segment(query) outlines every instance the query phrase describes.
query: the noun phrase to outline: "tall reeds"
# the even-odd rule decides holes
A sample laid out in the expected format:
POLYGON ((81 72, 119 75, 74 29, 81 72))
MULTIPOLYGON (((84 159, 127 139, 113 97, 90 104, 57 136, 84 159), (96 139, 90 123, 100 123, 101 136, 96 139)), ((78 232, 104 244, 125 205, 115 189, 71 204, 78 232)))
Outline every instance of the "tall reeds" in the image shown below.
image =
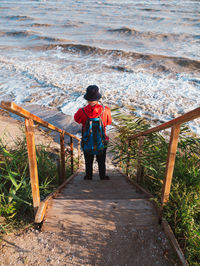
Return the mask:
MULTIPOLYGON (((181 128, 175 165, 169 202, 165 205, 163 215, 170 224, 179 242, 190 265, 200 265, 200 137, 194 135, 185 124, 181 128)), ((159 133, 154 133, 145 137, 144 140, 142 154, 140 154, 140 163, 143 169, 143 177, 140 181, 141 185, 151 192, 154 196, 154 199, 159 205, 160 203, 163 180, 165 171, 168 148, 169 136, 169 131, 159 133)), ((129 151, 130 157, 130 164, 128 173, 136 182, 136 170, 139 151, 138 140, 132 141, 129 150, 128 149, 128 137, 149 128, 150 124, 145 119, 139 118, 134 115, 134 110, 130 110, 129 114, 123 112, 115 108, 113 116, 115 121, 115 133, 116 137, 111 146, 115 155, 114 159, 115 163, 120 163, 125 172, 127 159, 127 154, 129 151)))
MULTIPOLYGON (((15 148, 9 149, 1 141, 0 144, 0 219, 0 232, 4 233, 10 229, 12 230, 17 224, 26 224, 33 221, 32 193, 31 191, 27 150, 25 138, 22 140, 17 140, 15 144, 15 148)), ((59 156, 56 152, 50 151, 48 147, 40 145, 36 147, 40 192, 41 201, 56 188, 59 186, 58 174, 58 169, 57 164, 59 156)), ((69 171, 69 166, 66 171, 69 171)))

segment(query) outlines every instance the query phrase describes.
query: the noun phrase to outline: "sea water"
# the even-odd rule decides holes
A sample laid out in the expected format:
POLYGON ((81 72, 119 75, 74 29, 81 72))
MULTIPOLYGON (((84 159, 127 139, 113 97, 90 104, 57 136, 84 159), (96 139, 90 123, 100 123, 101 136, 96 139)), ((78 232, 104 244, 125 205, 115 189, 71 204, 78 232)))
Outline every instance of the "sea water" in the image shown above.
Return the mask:
MULTIPOLYGON (((35 104, 52 108, 58 108, 61 112, 73 116, 77 109, 87 104, 83 96, 88 85, 95 84, 99 87, 103 96, 101 101, 106 105, 111 106, 118 105, 125 110, 128 105, 135 107, 137 115, 143 116, 152 121, 168 121, 200 106, 200 2, 196 0, 171 0, 165 1, 153 0, 149 1, 117 0, 109 0, 99 1, 91 0, 69 1, 53 0, 24 1, 0 0, 0 100, 9 100, 21 105, 26 104, 30 105, 35 104)), ((195 132, 200 134, 200 122, 198 118, 189 124, 195 132)))

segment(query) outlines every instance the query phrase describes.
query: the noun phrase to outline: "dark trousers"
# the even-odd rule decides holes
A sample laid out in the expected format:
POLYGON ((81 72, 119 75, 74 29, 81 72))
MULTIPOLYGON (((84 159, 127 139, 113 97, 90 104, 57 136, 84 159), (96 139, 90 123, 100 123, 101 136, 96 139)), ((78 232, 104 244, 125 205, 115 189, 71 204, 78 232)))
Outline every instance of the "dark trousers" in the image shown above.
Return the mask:
MULTIPOLYGON (((96 154, 96 158, 98 163, 99 174, 100 178, 104 178, 106 174, 106 167, 105 163, 106 159, 106 149, 103 149, 105 150, 97 155, 96 154)), ((93 167, 94 155, 84 152, 85 164, 86 176, 90 178, 92 178, 93 174, 93 167)))

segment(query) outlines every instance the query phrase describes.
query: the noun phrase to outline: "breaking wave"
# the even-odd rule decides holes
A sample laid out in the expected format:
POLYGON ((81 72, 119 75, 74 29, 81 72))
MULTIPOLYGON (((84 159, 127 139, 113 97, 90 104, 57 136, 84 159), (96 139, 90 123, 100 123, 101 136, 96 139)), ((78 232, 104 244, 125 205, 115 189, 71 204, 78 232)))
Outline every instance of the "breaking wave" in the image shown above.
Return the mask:
MULTIPOLYGON (((133 52, 129 52, 121 50, 107 49, 99 48, 94 46, 79 44, 51 44, 49 45, 44 45, 40 46, 32 47, 32 49, 41 50, 49 50, 61 48, 63 53, 64 52, 73 53, 77 53, 81 55, 90 55, 109 56, 121 58, 133 59, 137 60, 138 59, 142 59, 150 64, 149 67, 155 67, 157 68, 159 64, 160 71, 165 71, 168 69, 172 69, 172 70, 177 67, 182 68, 189 71, 193 70, 200 71, 200 61, 182 57, 177 57, 160 55, 152 54, 145 54, 133 52)), ((122 71, 122 69, 118 70, 122 71)))
POLYGON ((172 40, 172 39, 177 41, 177 40, 181 41, 182 40, 190 39, 191 37, 196 39, 200 39, 200 35, 183 34, 167 33, 159 33, 144 31, 139 31, 133 28, 123 27, 115 29, 108 29, 108 32, 122 34, 131 36, 129 35, 131 35, 135 37, 139 37, 146 38, 151 40, 153 39, 161 41, 164 40, 172 40))
POLYGON ((23 21, 29 21, 34 19, 28 16, 23 16, 19 15, 15 16, 10 15, 12 16, 6 16, 5 18, 10 20, 23 21))
MULTIPOLYGON (((67 40, 56 38, 46 36, 42 36, 37 33, 39 32, 34 31, 27 30, 23 31, 9 31, 5 32, 1 31, 0 34, 0 36, 9 36, 19 38, 23 37, 32 39, 37 40, 44 40, 50 42, 62 42, 67 41, 67 40)), ((48 27, 48 24, 40 24, 42 25, 48 27)))

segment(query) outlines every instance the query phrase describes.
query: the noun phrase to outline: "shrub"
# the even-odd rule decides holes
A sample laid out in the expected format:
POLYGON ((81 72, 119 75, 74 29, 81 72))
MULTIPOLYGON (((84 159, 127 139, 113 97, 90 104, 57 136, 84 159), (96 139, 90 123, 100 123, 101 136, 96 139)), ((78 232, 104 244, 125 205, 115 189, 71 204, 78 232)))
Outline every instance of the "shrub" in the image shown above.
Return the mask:
MULTIPOLYGON (((170 224, 183 251, 190 265, 199 265, 200 261, 200 138, 194 135, 186 125, 182 125, 180 135, 171 189, 169 202, 165 205, 163 214, 170 224)), ((165 172, 169 138, 169 131, 162 133, 155 133, 145 136, 144 141, 141 159, 141 164, 144 168, 144 177, 141 184, 154 195, 156 203, 160 204, 164 173, 165 172)), ((117 135, 112 145, 112 149, 115 154, 114 161, 118 164, 122 159, 122 168, 125 170, 128 152, 130 155, 130 163, 129 174, 133 179, 137 178, 135 169, 137 165, 138 151, 138 140, 132 141, 128 151, 128 137, 145 130, 150 127, 146 120, 136 117, 131 109, 130 114, 123 114, 118 108, 114 110, 115 129, 117 135)))
MULTIPOLYGON (((6 223, 0 221, 1 226, 0 231, 3 232, 7 230, 11 225, 12 229, 17 223, 26 224, 32 222, 33 220, 32 194, 30 182, 29 170, 28 161, 28 157, 25 138, 22 140, 18 140, 14 148, 9 151, 1 141, 0 154, 0 217, 6 217, 6 223)), ((57 163, 58 155, 54 153, 48 151, 48 147, 40 146, 36 146, 36 155, 38 170, 40 193, 41 201, 59 185, 57 163)))

